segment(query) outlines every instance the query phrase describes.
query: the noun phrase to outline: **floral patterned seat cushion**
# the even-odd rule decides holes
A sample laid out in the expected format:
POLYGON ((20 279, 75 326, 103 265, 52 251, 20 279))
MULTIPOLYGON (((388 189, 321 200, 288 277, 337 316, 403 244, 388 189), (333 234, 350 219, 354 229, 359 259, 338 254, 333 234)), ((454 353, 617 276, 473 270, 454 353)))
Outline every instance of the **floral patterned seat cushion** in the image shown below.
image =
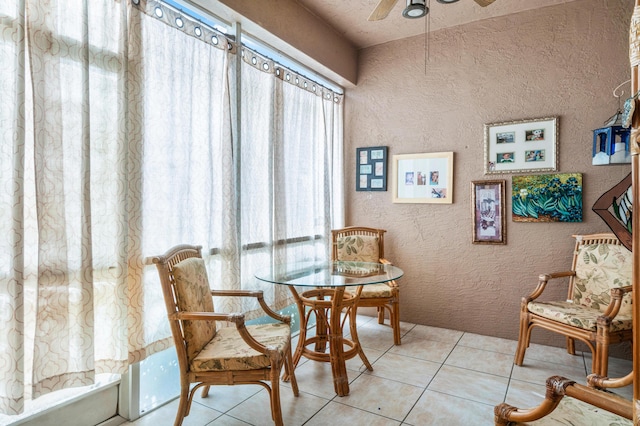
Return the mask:
POLYGON ((337 260, 343 261, 378 262, 380 258, 379 253, 379 240, 377 236, 357 235, 339 237, 337 240, 337 260))
MULTIPOLYGON (((204 261, 196 257, 183 260, 174 266, 173 273, 176 285, 177 304, 180 311, 187 312, 214 312, 214 307, 204 261)), ((216 321, 183 321, 185 338, 188 342, 186 350, 188 359, 192 359, 216 336, 216 321)))
MULTIPOLYGON (((220 328, 215 336, 190 363, 191 371, 251 370, 264 368, 270 366, 270 360, 268 356, 261 353, 252 348, 242 339, 235 326, 220 328)), ((271 324, 250 325, 246 326, 249 333, 258 341, 264 345, 281 352, 289 348, 290 338, 290 330, 289 325, 281 323, 269 323, 271 324)))
MULTIPOLYGON (((602 244, 583 245, 577 254, 575 270, 576 274, 574 281, 573 302, 577 305, 588 306, 601 312, 605 311, 611 300, 610 289, 616 287, 631 286, 632 268, 632 253, 622 245, 602 244)), ((623 299, 623 303, 618 315, 631 316, 631 294, 626 294, 623 299)))
MULTIPOLYGON (((573 326, 588 330, 596 331, 597 321, 597 317, 603 313, 600 310, 593 308, 577 305, 569 301, 560 301, 558 302, 529 302, 527 306, 528 310, 534 314, 573 326)), ((630 314, 618 314, 611 323, 610 331, 627 330, 632 328, 632 319, 630 314)))
MULTIPOLYGON (((361 299, 368 298, 387 298, 392 297, 392 288, 388 284, 384 283, 374 284, 364 286, 360 297, 361 299)), ((347 287, 347 291, 356 293, 356 287, 347 287)))
POLYGON ((633 424, 632 420, 630 420, 574 398, 565 396, 562 399, 556 409, 548 415, 538 420, 529 422, 514 423, 514 425, 557 426, 593 425, 614 426, 624 426, 633 424))

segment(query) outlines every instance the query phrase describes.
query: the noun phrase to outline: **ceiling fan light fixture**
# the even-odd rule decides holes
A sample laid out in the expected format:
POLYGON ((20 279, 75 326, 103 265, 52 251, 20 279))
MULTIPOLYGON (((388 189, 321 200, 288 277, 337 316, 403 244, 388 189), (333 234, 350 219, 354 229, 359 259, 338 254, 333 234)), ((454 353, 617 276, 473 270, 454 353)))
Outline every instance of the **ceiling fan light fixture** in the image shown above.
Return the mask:
POLYGON ((429 9, 426 5, 426 0, 407 0, 407 7, 403 10, 402 14, 405 18, 412 19, 420 18, 427 15, 429 9))

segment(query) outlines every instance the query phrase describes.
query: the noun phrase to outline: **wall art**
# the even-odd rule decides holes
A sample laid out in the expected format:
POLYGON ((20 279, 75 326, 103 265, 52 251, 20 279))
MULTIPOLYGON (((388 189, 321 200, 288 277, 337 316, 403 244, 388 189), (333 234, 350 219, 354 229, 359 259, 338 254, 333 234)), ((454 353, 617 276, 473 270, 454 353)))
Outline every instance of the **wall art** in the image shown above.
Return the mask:
POLYGON ((545 118, 497 123, 485 124, 485 150, 484 154, 485 174, 494 174, 551 171, 557 170, 558 133, 557 123, 558 117, 545 118))
POLYGON ((356 191, 387 191, 387 146, 379 146, 377 147, 356 148, 356 191))
POLYGON ((583 204, 582 197, 582 173, 563 173, 561 174, 553 174, 514 176, 512 180, 512 221, 517 222, 582 222, 582 208, 583 204))
POLYGON ((472 244, 506 244, 505 196, 505 180, 471 181, 471 201, 473 225, 473 229, 472 244))
POLYGON ((441 152, 439 153, 405 154, 393 156, 393 203, 453 203, 453 152, 441 152))

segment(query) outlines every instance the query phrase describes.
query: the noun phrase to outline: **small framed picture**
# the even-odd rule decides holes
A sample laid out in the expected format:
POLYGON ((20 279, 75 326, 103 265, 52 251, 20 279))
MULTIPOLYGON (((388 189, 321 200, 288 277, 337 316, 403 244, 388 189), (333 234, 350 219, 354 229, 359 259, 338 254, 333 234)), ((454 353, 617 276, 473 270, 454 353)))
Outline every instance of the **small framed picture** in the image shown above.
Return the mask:
POLYGON ((387 191, 387 146, 379 146, 377 147, 365 147, 356 149, 356 191, 387 191))
POLYGON ((449 204, 453 202, 453 162, 454 156, 453 152, 441 152, 437 153, 407 154, 393 155, 393 203, 430 203, 449 204))
POLYGON ((505 196, 505 180, 488 180, 484 181, 471 181, 471 202, 473 223, 472 244, 506 244, 505 196))

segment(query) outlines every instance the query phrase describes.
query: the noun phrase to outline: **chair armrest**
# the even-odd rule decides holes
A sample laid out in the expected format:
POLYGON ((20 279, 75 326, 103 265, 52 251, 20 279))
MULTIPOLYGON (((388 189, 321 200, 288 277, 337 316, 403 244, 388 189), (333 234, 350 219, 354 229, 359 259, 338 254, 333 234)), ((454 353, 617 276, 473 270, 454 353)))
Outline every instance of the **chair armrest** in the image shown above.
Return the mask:
POLYGON ((551 413, 565 396, 571 397, 628 419, 633 419, 633 409, 631 400, 624 399, 617 395, 578 384, 568 379, 558 376, 553 376, 547 379, 546 386, 546 394, 544 399, 539 406, 529 409, 519 409, 503 402, 494 408, 495 425, 507 425, 513 422, 530 422, 541 418, 551 413))
POLYGON ((277 320, 287 324, 291 324, 291 317, 281 315, 276 312, 269 307, 264 300, 263 294, 263 290, 211 290, 211 296, 232 297, 252 297, 257 298, 260 305, 264 312, 269 316, 277 320))
MULTIPOLYGON (((392 263, 388 260, 384 258, 380 258, 379 261, 379 263, 388 265, 392 265, 392 263)), ((388 286, 397 288, 398 286, 397 282, 394 280, 393 280, 386 283, 388 286)))
POLYGON ((534 291, 527 296, 523 297, 522 302, 525 304, 534 300, 538 298, 542 294, 550 280, 558 278, 563 278, 568 277, 575 276, 575 271, 565 271, 561 272, 557 272, 548 274, 539 274, 539 281, 534 291))
POLYGON ((217 321, 226 321, 235 323, 240 322, 244 322, 244 314, 240 313, 231 313, 227 314, 223 313, 207 312, 187 312, 181 311, 169 315, 169 319, 174 320, 185 320, 194 321, 198 320, 217 321))
MULTIPOLYGON (((269 356, 270 356, 279 352, 275 349, 264 345, 255 339, 248 331, 245 325, 245 317, 243 313, 228 313, 230 314, 207 312, 177 312, 169 316, 170 319, 177 320, 208 320, 227 321, 233 323, 244 341, 252 348, 259 352, 269 356)), ((286 318, 290 321, 290 318, 286 318)))
POLYGON ((616 317, 622 305, 622 300, 625 294, 632 292, 632 286, 624 286, 624 287, 611 288, 611 300, 606 310, 602 315, 598 317, 598 324, 602 319, 608 326, 612 320, 616 317))
POLYGON ((587 383, 589 387, 593 387, 598 389, 619 388, 627 386, 633 383, 633 370, 625 376, 618 378, 611 378, 602 376, 595 374, 591 374, 587 376, 587 383))

